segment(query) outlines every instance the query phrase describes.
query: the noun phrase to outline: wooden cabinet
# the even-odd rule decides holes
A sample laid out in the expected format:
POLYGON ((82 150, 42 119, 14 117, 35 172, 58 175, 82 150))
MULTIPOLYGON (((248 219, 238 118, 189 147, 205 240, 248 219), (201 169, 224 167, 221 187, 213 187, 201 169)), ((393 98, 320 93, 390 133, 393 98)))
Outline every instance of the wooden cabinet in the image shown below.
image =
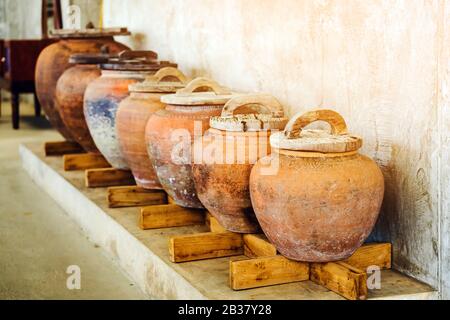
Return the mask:
MULTIPOLYGON (((19 124, 19 95, 22 93, 35 93, 34 79, 35 65, 40 52, 48 45, 56 41, 51 39, 38 39, 36 40, 0 40, 0 52, 1 56, 0 71, 0 88, 11 92, 12 116, 13 128, 18 130, 19 124)), ((35 111, 36 115, 40 115, 40 106, 35 97, 35 111)))

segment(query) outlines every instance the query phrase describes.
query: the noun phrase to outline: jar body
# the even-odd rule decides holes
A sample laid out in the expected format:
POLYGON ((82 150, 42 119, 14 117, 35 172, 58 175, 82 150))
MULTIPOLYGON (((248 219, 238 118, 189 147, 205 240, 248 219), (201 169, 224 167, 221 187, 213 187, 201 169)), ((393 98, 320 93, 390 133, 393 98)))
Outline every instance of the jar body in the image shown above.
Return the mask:
POLYGON ((70 54, 79 53, 100 53, 102 46, 107 45, 111 53, 116 53, 129 48, 117 42, 111 37, 101 37, 99 38, 69 39, 61 40, 46 47, 40 54, 36 63, 35 76, 35 80, 36 92, 39 102, 52 126, 56 129, 68 140, 73 140, 69 130, 65 126, 58 111, 58 107, 55 97, 57 81, 64 71, 73 66, 69 61, 70 54))
POLYGON ((58 80, 56 88, 56 102, 58 106, 58 110, 65 127, 69 132, 71 136, 77 143, 81 145, 86 152, 99 153, 89 131, 84 114, 83 105, 84 94, 88 84, 99 77, 101 73, 100 69, 95 65, 75 65, 64 72, 58 80))
POLYGON ((157 112, 150 117, 147 123, 146 130, 146 138, 148 150, 152 163, 162 187, 174 200, 180 206, 191 208, 203 208, 203 206, 198 198, 192 174, 192 159, 191 155, 194 138, 199 137, 209 128, 209 121, 210 117, 220 115, 223 105, 203 106, 178 106, 168 105, 165 109, 157 112))
POLYGON ((116 115, 120 102, 128 96, 128 86, 139 81, 143 81, 145 76, 149 74, 148 72, 106 71, 103 70, 101 76, 89 84, 85 92, 84 99, 84 112, 87 124, 91 135, 97 147, 112 167, 119 169, 129 169, 128 165, 121 151, 118 139, 116 125, 116 115))
POLYGON ((119 106, 117 114, 117 128, 119 141, 122 153, 132 172, 138 186, 148 189, 162 189, 155 171, 153 167, 147 151, 147 146, 145 140, 145 130, 148 120, 152 114, 164 108, 165 104, 160 102, 160 98, 162 94, 156 93, 131 93, 131 95, 123 100, 119 106))
POLYGON ((270 144, 269 140, 270 132, 266 131, 254 132, 230 132, 214 129, 208 129, 203 140, 204 156, 202 163, 193 163, 193 174, 198 196, 203 205, 219 222, 225 228, 230 231, 240 233, 257 233, 260 228, 253 210, 250 197, 249 182, 250 174, 253 166, 258 159, 270 154, 270 144), (213 152, 215 156, 209 157, 213 152))
POLYGON ((269 156, 260 160, 253 168, 250 178, 251 199, 258 220, 264 232, 280 253, 290 259, 311 262, 325 262, 345 259, 352 255, 356 249, 360 247, 369 235, 376 222, 382 202, 384 190, 384 180, 381 171, 373 160, 357 153, 339 156, 306 156, 311 153, 293 152, 284 153, 274 152, 269 156), (271 175, 262 175, 263 162, 273 163, 278 160, 278 173, 271 175))

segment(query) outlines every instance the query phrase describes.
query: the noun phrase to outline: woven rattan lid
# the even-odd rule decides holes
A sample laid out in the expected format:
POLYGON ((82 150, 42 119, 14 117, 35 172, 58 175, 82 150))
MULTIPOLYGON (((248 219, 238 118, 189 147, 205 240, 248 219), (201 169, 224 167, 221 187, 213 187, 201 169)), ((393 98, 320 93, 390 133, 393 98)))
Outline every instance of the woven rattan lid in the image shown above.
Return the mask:
POLYGON ((149 76, 142 82, 135 83, 129 86, 129 91, 132 92, 160 93, 171 93, 175 92, 180 89, 185 87, 188 82, 188 80, 182 72, 176 68, 172 67, 164 67, 158 71, 153 75, 149 76))
POLYGON ((210 119, 210 126, 213 128, 226 131, 242 132, 253 131, 258 131, 274 129, 282 130, 288 121, 284 116, 283 108, 279 101, 272 96, 267 94, 254 94, 238 96, 228 101, 224 107, 220 116, 215 116, 210 119))
POLYGON ((230 89, 221 86, 216 82, 207 78, 199 77, 187 84, 185 88, 178 90, 175 94, 165 95, 161 97, 161 102, 174 105, 219 105, 224 104, 234 96, 230 89))
POLYGON ((347 133, 347 128, 344 118, 338 113, 331 110, 321 109, 323 110, 315 110, 302 114, 296 114, 288 123, 284 131, 271 134, 270 141, 272 147, 280 149, 302 151, 310 151, 326 153, 335 153, 355 151, 362 147, 362 139, 356 136, 351 135, 347 133), (331 132, 324 130, 302 129, 314 121, 324 121, 331 125, 331 132))

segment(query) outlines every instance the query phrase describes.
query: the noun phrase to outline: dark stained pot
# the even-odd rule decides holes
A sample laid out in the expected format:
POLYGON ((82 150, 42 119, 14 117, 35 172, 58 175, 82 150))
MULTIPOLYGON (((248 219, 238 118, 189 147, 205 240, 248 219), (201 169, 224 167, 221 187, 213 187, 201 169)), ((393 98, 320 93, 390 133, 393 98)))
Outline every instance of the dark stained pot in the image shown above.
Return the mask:
POLYGON ((148 120, 146 128, 146 139, 151 160, 163 189, 171 196, 178 205, 190 208, 204 208, 197 196, 192 173, 192 159, 191 155, 194 138, 201 136, 209 127, 210 117, 220 115, 223 106, 232 96, 231 91, 220 86, 216 82, 203 78, 197 78, 189 83, 184 89, 178 90, 176 94, 162 96, 161 101, 167 104, 166 108, 155 113, 148 120), (212 90, 212 92, 203 92, 206 90, 212 90))
POLYGON ((221 225, 229 231, 240 233, 257 233, 260 228, 252 208, 249 187, 249 180, 252 167, 259 158, 270 154, 270 147, 269 138, 272 130, 283 130, 288 120, 283 117, 283 109, 280 103, 271 95, 256 94, 235 97, 224 106, 221 116, 211 118, 210 123, 211 128, 206 132, 203 141, 204 152, 201 163, 193 163, 193 175, 198 197, 207 210, 218 220, 221 225))
POLYGON ((121 102, 117 111, 116 124, 121 151, 132 172, 138 186, 148 189, 162 189, 155 171, 150 160, 145 139, 145 130, 147 122, 151 115, 165 107, 165 104, 160 101, 161 96, 169 93, 173 93, 186 85, 187 79, 178 69, 171 67, 161 68, 155 75, 149 77, 143 82, 130 85, 129 89, 130 95, 121 102))
MULTIPOLYGON (((66 140, 73 140, 69 130, 65 126, 57 109, 55 102, 56 83, 63 72, 72 66, 69 62, 70 55, 77 53, 97 53, 101 52, 103 46, 107 45, 111 53, 117 53, 129 47, 115 41, 109 32, 102 36, 100 31, 93 37, 87 34, 67 35, 61 40, 46 47, 40 54, 36 63, 35 80, 36 91, 39 102, 52 126, 60 132, 66 140)), ((121 32, 117 34, 130 34, 121 32)))
POLYGON ((121 151, 117 135, 116 122, 116 115, 120 102, 129 95, 128 89, 129 85, 142 81, 148 76, 153 74, 167 64, 162 64, 155 60, 157 57, 156 53, 150 52, 124 52, 120 54, 118 59, 113 59, 107 63, 101 65, 101 76, 90 83, 85 91, 84 100, 84 112, 87 124, 91 135, 98 149, 113 168, 120 169, 130 169, 121 151))
POLYGON ((258 220, 264 232, 281 254, 293 260, 312 262, 325 262, 345 259, 352 255, 362 244, 368 236, 376 223, 384 193, 384 180, 381 171, 373 160, 358 153, 363 141, 359 138, 348 134, 344 119, 336 112, 329 110, 317 110, 295 116, 288 124, 284 132, 277 133, 271 136, 272 154, 259 160, 252 170, 250 178, 251 200, 258 220), (327 121, 331 126, 332 134, 322 130, 305 130, 305 126, 317 120, 327 121), (267 169, 268 164, 272 165, 273 173, 263 175, 262 170, 267 169))
POLYGON ((88 84, 102 75, 98 64, 107 62, 107 56, 103 54, 75 54, 70 57, 70 62, 75 65, 64 72, 58 80, 56 88, 56 101, 57 109, 64 124, 71 136, 77 143, 81 145, 86 152, 99 153, 99 152, 90 134, 85 118, 83 110, 83 104, 84 94, 88 84))

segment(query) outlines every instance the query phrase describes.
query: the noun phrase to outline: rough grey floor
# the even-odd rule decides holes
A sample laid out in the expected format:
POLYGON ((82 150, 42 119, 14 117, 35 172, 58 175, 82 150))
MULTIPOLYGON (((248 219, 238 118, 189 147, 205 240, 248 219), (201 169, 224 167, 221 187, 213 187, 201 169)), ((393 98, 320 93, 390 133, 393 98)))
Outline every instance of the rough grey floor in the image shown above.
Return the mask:
POLYGON ((36 119, 33 115, 32 106, 21 103, 21 128, 17 131, 11 129, 10 106, 8 102, 3 101, 0 122, 0 299, 145 299, 144 295, 134 283, 124 275, 116 265, 103 254, 102 249, 97 247, 86 238, 78 227, 49 196, 38 188, 21 168, 18 153, 18 144, 25 141, 49 141, 62 139, 56 132, 50 129, 44 118, 36 119), (68 290, 66 284, 67 276, 66 271, 69 265, 78 265, 81 270, 81 290, 68 290))

